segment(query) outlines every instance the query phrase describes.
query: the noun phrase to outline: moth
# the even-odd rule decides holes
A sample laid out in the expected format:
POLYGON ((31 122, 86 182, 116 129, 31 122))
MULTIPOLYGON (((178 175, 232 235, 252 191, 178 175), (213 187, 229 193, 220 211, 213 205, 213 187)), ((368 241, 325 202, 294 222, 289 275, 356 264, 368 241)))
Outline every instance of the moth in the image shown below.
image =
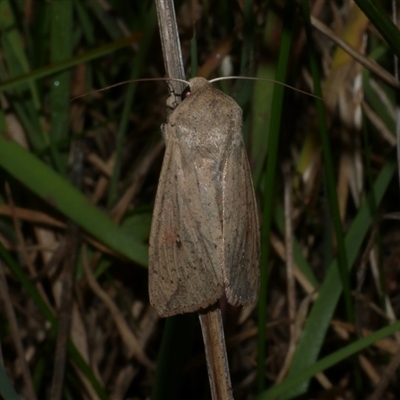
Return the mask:
POLYGON ((190 94, 175 108, 162 128, 166 148, 155 201, 149 244, 149 290, 150 302, 162 317, 201 310, 213 304, 225 294, 228 302, 233 305, 244 306, 254 303, 258 297, 259 281, 260 235, 257 208, 249 164, 242 136, 242 110, 233 99, 214 87, 206 79, 197 77, 189 80, 190 94))

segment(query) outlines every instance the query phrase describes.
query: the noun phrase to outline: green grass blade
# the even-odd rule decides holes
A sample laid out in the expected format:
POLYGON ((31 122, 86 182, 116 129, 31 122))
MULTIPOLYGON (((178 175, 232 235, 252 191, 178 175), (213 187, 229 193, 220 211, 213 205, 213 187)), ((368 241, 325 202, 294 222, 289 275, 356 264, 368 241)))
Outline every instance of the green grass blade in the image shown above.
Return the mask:
MULTIPOLYGON (((30 67, 26 52, 26 47, 22 40, 22 38, 16 22, 17 16, 13 15, 15 10, 10 4, 8 0, 0 2, 0 24, 3 28, 1 35, 1 45, 7 72, 5 70, 1 75, 1 80, 5 80, 23 74, 29 74, 30 67)), ((24 121, 25 129, 29 136, 30 142, 35 149, 44 144, 43 130, 40 127, 40 115, 38 112, 41 108, 41 103, 36 82, 31 81, 27 81, 22 85, 17 87, 13 93, 14 98, 13 105, 21 121, 24 121)))
MULTIPOLYGON (((66 177, 67 161, 68 154, 60 154, 57 147, 53 144, 68 137, 69 127, 69 112, 70 96, 71 72, 67 70, 59 73, 52 77, 50 93, 51 105, 51 133, 50 138, 52 159, 56 169, 62 176, 66 177)), ((52 63, 56 63, 71 57, 73 48, 72 41, 72 18, 73 2, 69 1, 67 2, 58 0, 51 3, 52 12, 51 21, 50 54, 52 63)))
MULTIPOLYGON (((303 369, 313 365, 316 361, 332 316, 342 290, 341 282, 336 260, 331 266, 308 318, 302 333, 301 339, 296 350, 291 367, 288 374, 288 379, 300 373, 303 369)), ((373 197, 378 205, 386 191, 395 171, 395 164, 391 159, 384 166, 375 182, 374 189, 360 208, 346 236, 345 241, 349 267, 354 263, 373 218, 370 208, 370 202, 373 197)), ((282 399, 289 399, 299 395, 305 392, 310 382, 306 381, 285 395, 282 399)))
POLYGON ((370 335, 356 341, 345 347, 322 359, 315 363, 311 366, 303 369, 280 384, 262 394, 255 399, 258 400, 272 400, 285 393, 293 387, 306 380, 308 380, 316 374, 323 371, 328 368, 337 364, 341 361, 364 349, 387 336, 391 335, 400 329, 400 322, 397 322, 392 325, 388 326, 377 331, 370 335))
POLYGON ((86 197, 42 162, 33 155, 25 150, 15 143, 0 137, 0 165, 23 184, 66 216, 103 243, 133 261, 141 265, 147 265, 147 247, 136 240, 133 236, 114 224, 108 216, 91 204, 86 197))
POLYGON ((161 346, 157 362, 156 374, 151 396, 151 400, 177 399, 180 398, 182 369, 190 351, 194 334, 194 328, 199 326, 195 320, 195 313, 183 315, 177 315, 167 319, 164 329, 161 346))
MULTIPOLYGON (((21 38, 20 33, 17 28, 16 18, 14 15, 13 9, 8 0, 4 0, 0 2, 0 24, 2 31, 2 45, 10 49, 9 54, 5 57, 7 61, 13 60, 13 67, 9 64, 10 75, 13 76, 17 73, 25 73, 29 72, 30 68, 25 52, 25 48, 21 38)), ((40 103, 38 94, 35 86, 33 82, 27 82, 29 86, 33 101, 36 110, 40 110, 40 103)))
POLYGON ((6 372, 2 364, 0 364, 0 394, 4 399, 11 400, 19 400, 21 399, 16 392, 8 377, 6 372))
POLYGON ((74 57, 65 60, 55 64, 39 68, 31 72, 17 76, 18 77, 0 83, 0 92, 6 90, 18 87, 31 81, 43 78, 64 70, 71 68, 79 64, 94 60, 105 55, 112 53, 137 41, 141 38, 142 34, 135 34, 133 35, 99 47, 95 49, 74 57))
MULTIPOLYGON (((1 257, 14 275, 20 282, 47 321, 51 322, 53 329, 56 325, 58 321, 40 295, 36 287, 32 284, 31 280, 24 272, 19 264, 17 263, 0 242, 0 255, 1 257)), ((107 396, 102 387, 96 378, 92 370, 86 362, 73 344, 69 341, 68 346, 68 350, 71 355, 73 360, 88 379, 99 396, 103 400, 107 400, 107 396)))
MULTIPOLYGON (((266 82, 257 82, 254 86, 253 96, 252 121, 252 134, 251 153, 250 151, 253 174, 253 180, 255 187, 259 187, 266 159, 268 143, 268 121, 270 120, 273 97, 273 84, 266 82)), ((256 78, 267 79, 275 79, 277 73, 276 69, 276 65, 258 65, 256 78)))
POLYGON ((85 38, 92 47, 95 43, 96 38, 95 33, 95 27, 92 20, 91 21, 91 16, 86 8, 83 3, 79 0, 74 0, 74 8, 77 14, 78 20, 85 38))
MULTIPOLYGON (((308 262, 303 255, 301 247, 298 241, 293 237, 293 257, 295 262, 301 271, 315 289, 318 287, 318 282, 315 276, 311 267, 308 262)), ((284 216, 283 211, 281 207, 277 207, 275 211, 275 221, 278 228, 282 235, 284 235, 284 216)))
POLYGON ((375 0, 355 0, 355 2, 368 18, 374 25, 387 42, 391 48, 394 53, 400 58, 400 32, 399 30, 392 21, 387 15, 383 7, 383 2, 375 0))
MULTIPOLYGON (((268 139, 268 155, 265 179, 263 183, 264 194, 263 215, 261 237, 261 283, 258 308, 258 361, 257 374, 258 390, 261 391, 265 388, 265 360, 266 356, 265 352, 266 324, 267 293, 267 285, 269 254, 270 250, 269 241, 274 210, 274 205, 275 195, 274 191, 277 168, 278 143, 282 113, 282 105, 283 101, 284 87, 279 85, 275 85, 273 97, 272 108, 268 139)), ((292 38, 292 34, 291 30, 295 7, 294 1, 291 0, 286 2, 284 21, 279 58, 278 62, 276 80, 280 82, 284 82, 286 78, 292 38)))
POLYGON ((352 300, 349 278, 349 269, 347 264, 347 260, 343 229, 340 214, 336 188, 336 184, 333 159, 331 152, 331 148, 325 108, 322 98, 322 94, 321 79, 317 62, 316 50, 313 42, 310 18, 310 11, 308 1, 302 1, 303 14, 310 56, 310 63, 313 80, 315 94, 320 98, 316 102, 318 125, 320 131, 323 154, 324 171, 328 196, 328 202, 337 242, 338 257, 338 265, 343 287, 347 319, 350 324, 355 322, 354 308, 352 300))
MULTIPOLYGON (((129 119, 137 86, 137 82, 133 82, 129 86, 125 100, 120 124, 118 130, 116 142, 115 161, 113 172, 109 185, 108 204, 110 206, 114 203, 118 196, 117 186, 120 179, 120 173, 122 162, 122 154, 125 141, 125 137, 128 127, 129 119)), ((140 43, 140 48, 134 63, 131 76, 132 81, 138 79, 140 73, 144 68, 145 61, 150 47, 150 42, 154 33, 157 21, 155 6, 154 2, 147 18, 142 39, 140 43)))
MULTIPOLYGON (((94 19, 98 21, 108 34, 113 40, 117 40, 121 37, 122 33, 121 29, 118 25, 115 19, 110 18, 108 14, 104 12, 104 7, 99 1, 95 0, 89 0, 86 2, 88 7, 94 15, 94 19)), ((93 18, 93 16, 90 17, 93 18)))
POLYGON ((49 308, 40 295, 38 291, 31 281, 22 270, 21 266, 17 263, 0 242, 0 254, 2 259, 7 265, 16 278, 20 281, 22 285, 36 305, 44 317, 50 322, 54 325, 56 323, 56 319, 49 308))

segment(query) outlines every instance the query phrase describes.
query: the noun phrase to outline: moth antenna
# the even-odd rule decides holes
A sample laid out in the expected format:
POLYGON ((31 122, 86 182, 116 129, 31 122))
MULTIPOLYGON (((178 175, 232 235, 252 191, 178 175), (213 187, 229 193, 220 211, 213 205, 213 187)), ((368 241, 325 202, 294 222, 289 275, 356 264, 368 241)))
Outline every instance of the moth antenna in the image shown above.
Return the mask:
POLYGON ((96 93, 111 89, 112 88, 116 87, 130 83, 137 82, 159 81, 175 81, 185 83, 189 86, 189 82, 185 80, 176 78, 140 78, 142 79, 128 80, 124 81, 108 86, 104 88, 93 90, 80 95, 74 97, 70 100, 71 102, 79 98, 87 96, 87 95, 96 93))
POLYGON ((264 78, 249 77, 237 76, 231 76, 227 77, 222 77, 214 78, 208 82, 212 83, 223 80, 235 79, 248 80, 261 81, 265 81, 278 84, 296 91, 311 97, 323 100, 323 98, 313 94, 299 89, 285 83, 280 82, 272 79, 264 78))

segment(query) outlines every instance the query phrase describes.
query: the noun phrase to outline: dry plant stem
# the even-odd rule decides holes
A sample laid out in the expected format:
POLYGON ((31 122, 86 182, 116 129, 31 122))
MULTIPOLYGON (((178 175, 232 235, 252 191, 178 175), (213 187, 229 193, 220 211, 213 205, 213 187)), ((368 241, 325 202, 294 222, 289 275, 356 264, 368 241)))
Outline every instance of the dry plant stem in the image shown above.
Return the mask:
POLYGON ((389 73, 381 67, 374 61, 366 57, 358 51, 353 47, 340 38, 331 30, 325 25, 316 18, 311 15, 311 22, 314 27, 329 38, 346 52, 349 54, 362 65, 369 70, 374 73, 387 83, 395 88, 399 88, 399 84, 395 77, 394 77, 389 73))
MULTIPOLYGON (((221 313, 220 308, 213 309, 199 315, 201 324, 205 349, 212 396, 213 400, 222 400, 233 399, 225 343, 221 313)), ((185 79, 181 50, 174 7, 173 0, 156 0, 157 15, 163 52, 164 63, 168 77, 173 78, 185 79)), ((183 90, 184 86, 181 82, 171 82, 170 84, 173 89, 174 93, 178 94, 183 90)), ((175 96, 175 105, 179 102, 179 98, 175 96)), ((170 99, 167 104, 171 104, 170 99)))
POLYGON ((288 162, 286 162, 283 167, 284 181, 284 193, 285 227, 285 254, 287 283, 287 296, 289 324, 290 338, 285 361, 276 380, 277 383, 283 380, 288 370, 293 357, 296 346, 296 325, 295 321, 296 313, 295 286, 294 272, 293 251, 292 226, 292 178, 290 170, 290 166, 288 162))
POLYGON ((363 101, 361 104, 364 112, 368 119, 374 124, 377 129, 377 130, 381 135, 391 146, 395 146, 397 142, 397 139, 393 134, 387 127, 378 114, 369 106, 367 102, 363 101))
POLYGON ((207 362, 207 366, 211 389, 212 399, 215 400, 224 400, 233 399, 231 382, 225 345, 225 339, 223 331, 221 313, 219 308, 215 306, 206 310, 205 312, 199 314, 205 348, 207 362))
MULTIPOLYGON (((292 363, 293 358, 296 348, 298 342, 307 316, 310 303, 313 299, 313 295, 310 294, 301 301, 298 309, 297 314, 293 322, 293 336, 291 336, 288 348, 285 357, 284 361, 277 377, 275 383, 278 383, 283 381, 292 363)), ((323 374, 316 374, 316 378, 320 381, 321 375, 323 378, 323 374)))
MULTIPOLYGON (((158 23, 163 53, 163 58, 167 76, 171 78, 185 79, 185 75, 177 25, 173 0, 157 0, 156 4, 158 23)), ((184 88, 184 84, 181 82, 172 81, 168 84, 173 88, 173 93, 181 93, 184 88)), ((178 103, 181 100, 177 98, 178 103)))
POLYGON ((58 246, 55 250, 52 256, 45 266, 43 267, 37 275, 32 281, 35 282, 40 281, 46 277, 54 277, 57 273, 62 264, 62 262, 65 257, 65 253, 67 249, 67 242, 65 238, 62 238, 59 242, 58 246))
MULTIPOLYGON (((314 287, 309 281, 306 276, 302 273, 297 265, 292 261, 294 268, 294 275, 300 285, 308 295, 315 293, 316 289, 314 287)), ((286 262, 286 249, 282 241, 275 235, 271 233, 270 239, 271 245, 276 253, 277 253, 282 260, 286 262)))
POLYGON ((65 227, 65 224, 54 218, 44 213, 39 211, 31 210, 19 207, 11 207, 11 205, 6 204, 2 204, 0 207, 0 215, 13 217, 14 214, 17 219, 21 219, 35 223, 38 223, 62 228, 65 227))
MULTIPOLYGON (((24 237, 21 230, 21 227, 17 219, 15 212, 15 205, 9 185, 6 182, 5 188, 7 199, 9 203, 11 211, 11 215, 13 222, 14 229, 16 233, 21 252, 32 278, 36 278, 37 272, 30 256, 28 252, 24 237)), ((42 298, 46 303, 49 309, 53 311, 53 307, 49 302, 42 285, 39 281, 36 285, 36 287, 42 298)))
POLYGON ((75 223, 70 223, 67 231, 66 248, 63 269, 60 278, 62 288, 60 302, 58 312, 57 338, 54 362, 54 370, 52 378, 51 391, 50 398, 56 400, 61 399, 65 372, 67 347, 67 343, 69 338, 71 326, 73 297, 73 291, 75 271, 78 231, 79 230, 75 223))
POLYGON ((390 382, 390 381, 394 376, 397 370, 400 365, 400 351, 399 349, 395 355, 394 355, 387 368, 382 376, 380 381, 375 390, 368 400, 378 400, 383 399, 383 395, 386 388, 390 382))
POLYGON ((86 258, 83 263, 88 284, 92 290, 99 298, 109 310, 112 316, 123 341, 126 345, 128 349, 128 357, 134 356, 141 364, 153 371, 154 366, 147 357, 141 347, 137 338, 131 330, 122 313, 109 295, 100 286, 89 267, 86 258))
MULTIPOLYGON (((121 197, 111 211, 110 215, 116 224, 120 224, 120 223, 128 208, 135 200, 136 195, 139 192, 144 180, 144 178, 153 164, 156 157, 160 154, 164 147, 164 143, 161 141, 151 150, 149 152, 142 161, 135 172, 131 185, 121 197)), ((93 245, 98 250, 91 259, 91 269, 94 270, 101 258, 103 253, 110 253, 117 257, 120 256, 119 255, 91 238, 84 235, 83 238, 93 245)), ((1 205, 0 207, 0 216, 1 214, 1 205)))
POLYGON ((153 164, 155 160, 161 153, 164 147, 164 143, 160 140, 148 153, 142 161, 135 172, 131 185, 121 197, 115 206, 112 211, 113 219, 118 225, 120 223, 128 208, 130 204, 134 202, 136 196, 139 192, 144 180, 153 164))
POLYGON ((293 249, 292 226, 292 176, 290 170, 290 166, 287 162, 284 166, 284 197, 285 219, 285 239, 286 261, 287 286, 288 308, 288 315, 290 322, 290 333, 291 341, 293 341, 294 335, 294 322, 296 310, 295 282, 294 277, 293 249))
POLYGON ((3 301, 6 314, 9 322, 13 340, 18 356, 18 361, 20 365, 22 373, 23 378, 25 383, 26 395, 28 400, 35 400, 36 398, 31 375, 25 358, 25 354, 20 335, 15 314, 12 305, 11 299, 9 295, 8 287, 6 279, 4 272, 4 267, 2 262, 0 262, 0 295, 3 301))

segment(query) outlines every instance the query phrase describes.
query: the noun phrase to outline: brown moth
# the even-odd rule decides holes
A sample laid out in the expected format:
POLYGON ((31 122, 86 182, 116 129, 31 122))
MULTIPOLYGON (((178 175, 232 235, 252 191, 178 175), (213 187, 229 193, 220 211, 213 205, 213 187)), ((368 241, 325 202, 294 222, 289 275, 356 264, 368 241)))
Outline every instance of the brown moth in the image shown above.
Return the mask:
POLYGON ((249 164, 242 136, 242 110, 233 99, 214 87, 205 78, 194 78, 189 81, 191 93, 174 110, 162 128, 166 149, 155 202, 150 238, 149 255, 149 289, 150 301, 161 317, 201 310, 214 303, 225 294, 228 302, 233 305, 244 306, 256 302, 259 288, 259 272, 260 238, 256 203, 249 164))

